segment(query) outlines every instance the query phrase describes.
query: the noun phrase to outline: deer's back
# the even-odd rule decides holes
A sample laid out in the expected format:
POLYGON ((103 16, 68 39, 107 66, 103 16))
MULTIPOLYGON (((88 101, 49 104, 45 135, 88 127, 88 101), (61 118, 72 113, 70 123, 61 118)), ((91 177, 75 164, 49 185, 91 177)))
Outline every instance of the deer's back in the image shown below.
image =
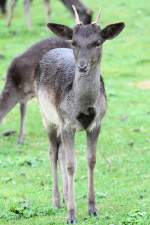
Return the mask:
POLYGON ((39 61, 43 56, 45 54, 50 50, 56 48, 64 47, 64 48, 68 47, 69 49, 69 45, 65 40, 58 38, 50 38, 41 41, 32 46, 28 49, 22 54, 16 57, 12 62, 8 70, 7 76, 7 80, 11 80, 15 86, 17 88, 22 86, 23 89, 24 83, 30 84, 34 82, 36 75, 35 70, 37 66, 39 61))
POLYGON ((63 97, 69 90, 70 89, 74 79, 75 73, 75 64, 74 57, 72 49, 62 48, 58 48, 56 49, 50 50, 42 59, 40 62, 39 74, 38 79, 38 85, 41 89, 43 87, 49 91, 53 92, 55 96, 55 102, 59 104, 59 102, 63 97))

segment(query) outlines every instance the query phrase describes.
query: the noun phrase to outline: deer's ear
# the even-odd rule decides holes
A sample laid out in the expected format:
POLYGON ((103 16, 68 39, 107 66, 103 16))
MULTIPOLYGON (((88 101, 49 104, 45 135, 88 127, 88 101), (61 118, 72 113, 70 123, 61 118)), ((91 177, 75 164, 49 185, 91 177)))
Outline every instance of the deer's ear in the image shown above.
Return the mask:
POLYGON ((58 36, 62 38, 64 38, 68 40, 71 40, 72 39, 73 31, 72 29, 64 25, 52 23, 48 23, 47 26, 50 30, 58 36))
POLYGON ((111 24, 105 27, 101 32, 102 38, 105 40, 109 40, 114 38, 118 35, 119 35, 120 32, 124 29, 125 25, 125 24, 121 22, 119 23, 111 24))

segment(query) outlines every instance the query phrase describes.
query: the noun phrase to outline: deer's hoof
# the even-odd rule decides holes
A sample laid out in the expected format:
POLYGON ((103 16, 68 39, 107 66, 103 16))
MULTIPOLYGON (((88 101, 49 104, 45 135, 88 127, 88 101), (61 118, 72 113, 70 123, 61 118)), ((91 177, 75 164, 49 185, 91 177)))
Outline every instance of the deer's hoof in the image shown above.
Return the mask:
POLYGON ((76 220, 72 218, 70 218, 67 220, 67 224, 76 224, 76 220))
POLYGON ((18 138, 17 143, 21 145, 22 144, 24 144, 25 136, 25 134, 19 134, 18 138))
POLYGON ((68 212, 68 217, 67 224, 75 224, 76 223, 75 216, 75 210, 74 209, 70 209, 68 212))
POLYGON ((88 212, 90 216, 97 216, 97 210, 95 206, 91 206, 90 208, 89 206, 89 212, 88 212))

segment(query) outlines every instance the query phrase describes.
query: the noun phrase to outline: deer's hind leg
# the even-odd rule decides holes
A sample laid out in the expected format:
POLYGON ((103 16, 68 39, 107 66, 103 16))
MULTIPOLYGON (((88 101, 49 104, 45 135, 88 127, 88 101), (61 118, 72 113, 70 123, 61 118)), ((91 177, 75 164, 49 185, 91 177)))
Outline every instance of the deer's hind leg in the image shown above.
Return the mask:
POLYGON ((17 1, 18 0, 9 0, 8 3, 7 10, 8 12, 6 25, 9 26, 11 26, 12 18, 13 18, 13 14, 17 1))
POLYGON ((49 154, 51 165, 52 174, 53 178, 53 203, 54 207, 59 208, 60 206, 60 195, 58 185, 58 144, 57 133, 57 129, 54 127, 52 126, 48 128, 49 146, 49 154))
POLYGON ((75 158, 74 145, 74 141, 75 131, 70 128, 68 129, 63 129, 61 130, 61 134, 64 150, 65 148, 65 158, 67 174, 68 182, 68 200, 67 204, 68 212, 68 218, 67 223, 70 224, 74 224, 76 220, 75 219, 75 207, 74 190, 74 184, 75 166, 75 158))
POLYGON ((60 168, 62 180, 63 190, 63 199, 67 207, 68 195, 68 180, 66 166, 66 161, 64 148, 60 137, 59 137, 58 141, 58 145, 59 151, 58 156, 60 168))
POLYGON ((20 127, 18 139, 18 144, 23 144, 25 136, 25 124, 26 110, 26 103, 20 103, 20 127))
POLYGON ((24 11, 27 24, 28 29, 31 30, 32 26, 31 11, 30 13, 31 5, 31 0, 24 0, 24 11))

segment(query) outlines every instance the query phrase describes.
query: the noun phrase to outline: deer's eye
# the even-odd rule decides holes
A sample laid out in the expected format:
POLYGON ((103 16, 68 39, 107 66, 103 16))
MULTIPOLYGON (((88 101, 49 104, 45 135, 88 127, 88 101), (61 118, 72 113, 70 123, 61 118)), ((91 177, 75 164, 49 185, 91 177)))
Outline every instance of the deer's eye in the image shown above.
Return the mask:
POLYGON ((98 41, 94 42, 93 45, 95 47, 99 47, 101 43, 99 39, 98 41))

